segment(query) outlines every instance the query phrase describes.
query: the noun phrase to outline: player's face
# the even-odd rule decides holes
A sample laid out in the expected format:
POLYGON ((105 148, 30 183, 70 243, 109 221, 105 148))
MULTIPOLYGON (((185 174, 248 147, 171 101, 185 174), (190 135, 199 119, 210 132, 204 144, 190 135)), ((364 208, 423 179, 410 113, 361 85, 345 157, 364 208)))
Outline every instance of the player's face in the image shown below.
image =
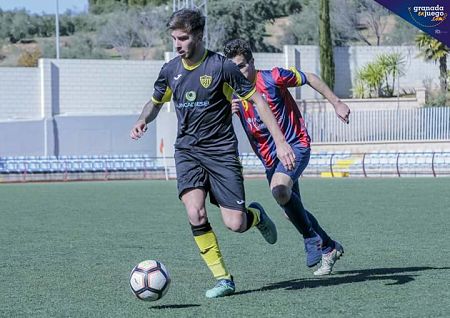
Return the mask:
POLYGON ((186 31, 179 29, 171 31, 171 35, 176 51, 183 59, 189 59, 193 57, 196 51, 199 42, 198 38, 200 37, 196 34, 188 33, 186 31))
POLYGON ((255 72, 254 60, 253 58, 249 61, 247 61, 245 57, 242 55, 238 55, 231 59, 238 67, 243 75, 248 79, 252 81, 254 80, 255 72))

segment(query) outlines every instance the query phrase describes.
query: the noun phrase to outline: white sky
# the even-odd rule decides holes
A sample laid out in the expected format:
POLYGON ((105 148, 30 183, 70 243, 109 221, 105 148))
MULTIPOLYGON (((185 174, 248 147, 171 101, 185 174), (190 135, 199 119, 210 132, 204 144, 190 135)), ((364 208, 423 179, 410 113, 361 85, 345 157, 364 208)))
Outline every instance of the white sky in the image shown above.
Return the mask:
POLYGON ((82 12, 88 10, 88 0, 4 0, 0 0, 0 7, 3 11, 12 10, 16 8, 19 9, 25 8, 28 12, 39 14, 43 13, 52 14, 56 12, 56 2, 58 1, 59 12, 62 13, 69 9, 76 12, 82 12))

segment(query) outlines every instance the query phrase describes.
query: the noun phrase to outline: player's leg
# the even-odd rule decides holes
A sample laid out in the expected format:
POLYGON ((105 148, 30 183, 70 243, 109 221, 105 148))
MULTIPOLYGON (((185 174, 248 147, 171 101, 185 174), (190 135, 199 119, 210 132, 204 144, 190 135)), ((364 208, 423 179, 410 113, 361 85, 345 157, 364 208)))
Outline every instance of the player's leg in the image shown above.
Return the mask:
POLYGON ((306 254, 306 263, 309 268, 320 262, 322 254, 321 251, 322 243, 322 239, 314 230, 301 200, 299 196, 291 190, 293 182, 290 176, 281 172, 277 172, 273 176, 270 184, 273 196, 277 202, 283 209, 288 216, 290 220, 296 228, 303 236, 306 254))
MULTIPOLYGON (((326 253, 333 249, 334 247, 334 242, 329 236, 326 231, 322 228, 317 220, 312 213, 310 213, 305 207, 305 212, 311 224, 312 228, 322 239, 322 253, 326 253)), ((300 199, 301 201, 301 197, 298 180, 296 180, 293 185, 292 188, 292 192, 297 195, 300 199)))
POLYGON ((202 258, 214 276, 219 282, 223 280, 232 280, 232 276, 226 267, 224 263, 216 236, 211 226, 208 221, 205 205, 206 191, 209 185, 206 173, 195 159, 188 153, 178 151, 175 154, 177 173, 177 182, 179 195, 186 209, 193 234, 194 240, 198 247, 202 258))
POLYGON ((241 233, 246 231, 255 226, 259 230, 266 241, 270 244, 275 244, 277 240, 277 231, 275 225, 265 211, 262 205, 257 202, 252 202, 244 212, 239 210, 227 208, 220 206, 224 223, 230 230, 241 233))
POLYGON ((314 230, 299 195, 292 191, 293 184, 299 177, 309 162, 310 152, 310 148, 293 147, 296 156, 294 169, 289 171, 279 162, 270 170, 266 172, 274 198, 277 202, 284 210, 293 224, 302 235, 304 239, 305 248, 307 256, 306 263, 309 268, 320 262, 322 253, 321 254, 322 239, 314 230))
MULTIPOLYGON (((273 245, 277 239, 277 234, 275 225, 265 213, 261 205, 255 202, 252 202, 245 212, 240 209, 228 208, 221 206, 220 207, 224 224, 231 230, 237 232, 244 232, 254 226, 256 226, 261 232, 266 241, 273 245)), ((209 298, 221 297, 233 294, 235 291, 235 286, 232 275, 231 277, 219 280, 215 286, 206 292, 206 296, 209 298)))
MULTIPOLYGON (((220 205, 223 220, 225 225, 231 230, 237 232, 245 232, 255 225, 268 243, 273 244, 277 241, 277 233, 275 225, 258 202, 252 202, 246 209, 245 198, 245 192, 243 182, 242 167, 236 154, 221 154, 221 155, 205 161, 209 164, 214 166, 214 169, 209 169, 210 194, 213 199, 212 203, 220 205)), ((210 166, 206 165, 207 170, 210 166)))
POLYGON ((206 194, 203 189, 193 189, 185 192, 182 196, 182 201, 185 206, 191 226, 195 241, 200 251, 201 256, 211 271, 213 275, 217 280, 224 279, 230 279, 231 275, 224 264, 217 239, 217 238, 207 218, 205 206, 205 200, 206 194))
POLYGON ((273 197, 283 209, 293 224, 302 235, 305 238, 310 238, 316 235, 303 205, 299 196, 291 190, 293 182, 290 176, 281 172, 277 172, 272 176, 270 185, 273 197))
MULTIPOLYGON (((322 246, 322 254, 320 267, 313 274, 317 276, 322 276, 331 274, 333 267, 337 260, 344 254, 344 250, 342 246, 339 242, 332 240, 326 232, 320 225, 316 218, 309 211, 305 209, 305 210, 315 232, 319 234, 323 241, 322 246)), ((300 198, 300 192, 298 180, 297 179, 292 188, 293 193, 296 193, 300 198)))

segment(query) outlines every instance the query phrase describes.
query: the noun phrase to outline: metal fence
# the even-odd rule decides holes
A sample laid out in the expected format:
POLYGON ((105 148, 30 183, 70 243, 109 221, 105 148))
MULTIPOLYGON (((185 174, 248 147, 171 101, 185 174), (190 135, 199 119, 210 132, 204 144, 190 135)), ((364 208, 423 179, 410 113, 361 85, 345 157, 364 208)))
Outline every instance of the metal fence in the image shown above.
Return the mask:
MULTIPOLYGON (((112 156, 101 156, 21 157, 10 157, 0 158, 0 183, 5 182, 60 181, 137 179, 176 179, 175 158, 152 157, 145 155, 114 155, 112 156)), ((450 176, 450 152, 386 152, 352 153, 348 151, 332 152, 313 153, 308 166, 302 176, 339 177, 391 177, 424 176, 437 177, 450 176)), ((240 157, 245 176, 264 177, 265 173, 263 165, 254 153, 242 153, 240 157)))
POLYGON ((427 108, 390 110, 352 111, 349 125, 343 124, 336 116, 334 112, 325 112, 305 113, 304 116, 307 128, 313 142, 333 143, 352 142, 391 141, 428 140, 450 140, 450 107, 431 107, 427 108))

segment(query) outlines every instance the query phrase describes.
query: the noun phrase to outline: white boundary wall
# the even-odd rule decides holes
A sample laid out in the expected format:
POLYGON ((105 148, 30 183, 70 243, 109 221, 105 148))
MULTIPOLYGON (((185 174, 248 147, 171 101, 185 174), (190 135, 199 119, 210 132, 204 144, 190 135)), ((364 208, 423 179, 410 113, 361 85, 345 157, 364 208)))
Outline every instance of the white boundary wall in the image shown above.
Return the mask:
MULTIPOLYGON (((154 82, 164 61, 141 61, 44 59, 39 61, 39 68, 0 68, 0 120, 35 119, 56 115, 105 114, 130 114, 139 112, 142 106, 151 96, 154 82)), ((336 79, 335 92, 342 98, 350 97, 352 82, 358 69, 381 53, 400 52, 407 58, 406 75, 400 78, 400 88, 413 89, 424 86, 424 81, 431 80, 438 84, 439 69, 437 64, 427 63, 416 57, 419 52, 413 47, 339 47, 335 48, 336 79)), ((256 67, 262 69, 270 69, 275 66, 288 67, 295 66, 306 72, 320 73, 319 54, 318 48, 313 46, 285 46, 283 53, 255 53, 256 67)), ((307 86, 293 90, 297 99, 302 100, 321 98, 316 92, 307 86)))
MULTIPOLYGON (((115 129, 120 129, 125 133, 140 112, 144 103, 151 97, 154 82, 164 61, 87 60, 51 59, 42 59, 37 68, 0 68, 0 136, 9 136, 7 141, 0 141, 0 155, 14 155, 27 154, 31 148, 33 154, 82 154, 100 149, 105 153, 128 153, 132 152, 145 153, 146 144, 138 147, 114 141, 114 131, 105 133, 113 117, 115 129), (97 147, 89 137, 82 139, 81 127, 91 129, 93 136, 108 136, 97 142, 103 147, 97 147), (69 147, 64 144, 65 140, 61 138, 68 133, 79 137, 76 143, 71 141, 69 147), (37 132, 28 137, 24 136, 25 130, 32 125, 37 132), (109 143, 112 147, 104 147, 103 141, 109 143), (21 139, 21 145, 17 146, 16 138, 21 139), (29 140, 29 147, 22 142, 29 140), (87 126, 82 121, 90 122, 87 126)), ((423 86, 423 82, 430 79, 438 83, 439 70, 437 64, 427 63, 417 57, 418 51, 413 47, 335 47, 336 79, 335 92, 342 97, 347 97, 350 92, 352 80, 357 70, 380 53, 401 52, 407 59, 407 75, 399 79, 402 88, 415 88, 423 86)), ((256 67, 262 69, 269 69, 276 66, 287 67, 294 66, 306 72, 319 73, 319 52, 316 46, 285 46, 282 53, 255 53, 256 67)), ((292 89, 303 111, 322 110, 324 103, 310 100, 319 97, 310 87, 305 87, 292 89)), ((176 125, 172 116, 164 118, 160 114, 157 135, 151 140, 152 148, 151 153, 157 154, 160 139, 167 135, 172 139, 176 125)), ((356 101, 351 109, 374 108, 379 106, 385 109, 392 108, 394 101, 381 100, 374 102, 356 101)), ((415 108, 423 102, 423 98, 418 99, 400 100, 398 109, 415 108)), ((170 139, 165 145, 171 146, 170 139)))

